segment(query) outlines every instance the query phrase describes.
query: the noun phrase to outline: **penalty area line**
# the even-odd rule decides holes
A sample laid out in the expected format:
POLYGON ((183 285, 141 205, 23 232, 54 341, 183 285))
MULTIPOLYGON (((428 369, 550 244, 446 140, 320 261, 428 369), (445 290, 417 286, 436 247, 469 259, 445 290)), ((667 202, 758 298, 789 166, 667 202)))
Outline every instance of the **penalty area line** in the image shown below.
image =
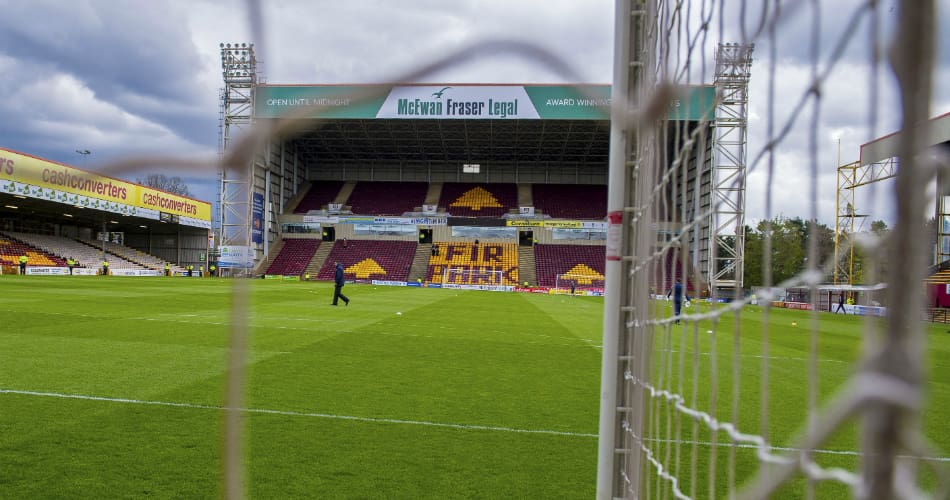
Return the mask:
MULTIPOLYGON (((538 429, 524 429, 500 426, 461 424, 372 417, 366 417, 309 412, 252 408, 239 408, 240 412, 254 414, 276 415, 354 421, 359 422, 422 426, 467 430, 562 436, 573 437, 596 438, 598 434, 538 429)), ((0 394, 10 394, 53 398, 108 402, 115 403, 222 411, 231 409, 226 407, 188 403, 158 401, 58 393, 7 389, 0 389, 0 394)))
MULTIPOLYGON (((597 438, 598 434, 540 429, 526 429, 498 426, 459 424, 386 418, 366 417, 309 412, 252 408, 240 408, 243 413, 341 420, 370 423, 422 426, 452 429, 546 435, 589 438, 597 438)), ((170 402, 84 395, 9 389, 0 389, 0 394, 10 394, 54 398, 155 406, 221 411, 229 410, 227 407, 189 403, 170 402)), ((843 450, 814 449, 809 451, 816 454, 843 455, 859 457, 863 454, 857 451, 843 450)), ((715 443, 719 448, 732 447, 746 449, 756 449, 756 445, 726 441, 715 443)), ((936 457, 900 455, 900 458, 907 458, 925 461, 950 462, 950 457, 936 457)), ((713 442, 688 440, 680 440, 679 444, 686 445, 713 446, 713 442)), ((796 453, 803 451, 797 448, 776 446, 770 446, 770 450, 796 453)), ((671 444, 677 440, 657 439, 646 438, 647 442, 671 444)))
MULTIPOLYGON (((815 454, 840 455, 856 457, 862 457, 863 453, 858 451, 848 450, 814 449, 809 451, 815 454)), ((747 443, 734 443, 727 440, 715 443, 716 448, 730 448, 757 450, 759 446, 747 443)), ((950 462, 950 457, 897 455, 898 458, 914 459, 923 461, 946 462, 950 462)), ((804 451, 800 448, 769 445, 768 449, 782 452, 797 453, 804 451)), ((711 447, 715 444, 709 441, 680 440, 678 444, 685 445, 695 445, 707 447, 711 447)), ((644 441, 656 443, 673 444, 677 442, 676 440, 646 438, 644 441)))

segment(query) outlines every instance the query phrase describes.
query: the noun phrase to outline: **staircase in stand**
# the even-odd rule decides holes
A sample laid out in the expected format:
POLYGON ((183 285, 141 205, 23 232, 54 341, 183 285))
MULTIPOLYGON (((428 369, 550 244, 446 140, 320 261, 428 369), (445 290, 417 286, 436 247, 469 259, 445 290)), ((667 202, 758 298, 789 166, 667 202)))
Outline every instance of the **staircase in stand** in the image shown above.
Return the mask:
POLYGON ((414 258, 408 274, 408 281, 414 282, 420 279, 425 280, 427 273, 429 260, 431 253, 432 244, 418 244, 414 258))
POLYGON ((255 274, 265 274, 284 246, 285 240, 281 238, 273 244, 268 250, 268 257, 255 268, 253 272, 255 274))
POLYGON ((315 280, 320 270, 323 266, 335 243, 323 241, 320 245, 305 269, 304 276, 310 275, 310 280, 315 280))
POLYGON ((520 286, 527 282, 529 286, 537 286, 537 275, 534 251, 533 247, 529 246, 519 246, 518 254, 519 276, 520 286))

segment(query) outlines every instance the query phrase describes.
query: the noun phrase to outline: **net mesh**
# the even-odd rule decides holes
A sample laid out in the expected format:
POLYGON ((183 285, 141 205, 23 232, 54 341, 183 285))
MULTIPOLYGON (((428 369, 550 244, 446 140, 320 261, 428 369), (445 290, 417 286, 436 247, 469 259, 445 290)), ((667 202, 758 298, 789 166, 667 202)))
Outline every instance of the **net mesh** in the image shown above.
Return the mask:
POLYGON ((946 495, 946 474, 921 428, 924 351, 920 317, 927 242, 920 220, 926 209, 923 193, 936 168, 915 155, 925 148, 919 124, 928 119, 934 48, 933 6, 907 2, 886 6, 876 2, 829 2, 661 2, 618 2, 614 95, 613 147, 621 139, 627 146, 611 156, 610 210, 617 214, 622 238, 609 250, 598 494, 602 497, 663 498, 734 498, 855 496, 873 498, 918 497, 922 467, 934 470, 927 482, 941 497, 946 495), (837 263, 819 258, 818 237, 805 237, 801 270, 776 282, 782 271, 775 251, 788 252, 773 202, 789 180, 780 155, 799 148, 807 153, 797 160, 802 212, 799 228, 807 236, 819 232, 819 181, 826 161, 819 157, 822 117, 834 103, 823 94, 843 67, 853 67, 858 53, 869 70, 866 105, 868 141, 878 132, 884 40, 881 26, 891 24, 897 35, 890 48, 901 111, 900 169, 893 197, 897 220, 888 240, 866 239, 865 250, 870 257, 865 282, 885 288, 886 318, 865 321, 864 360, 853 365, 824 352, 835 341, 825 335, 816 306, 821 285, 827 283, 837 263), (671 120, 655 110, 678 105, 675 88, 712 81, 717 85, 717 114, 696 123, 671 120), (759 54, 755 70, 764 73, 764 101, 755 106, 758 144, 747 151, 748 87, 743 88, 743 60, 755 50, 759 54), (764 181, 764 218, 758 226, 758 253, 746 256, 745 183, 755 175, 764 181), (797 95, 777 95, 777 82, 788 75, 780 65, 797 48, 808 66, 797 95), (809 314, 785 326, 776 289, 799 289, 809 314), (663 299, 667 287, 681 279, 686 293, 710 298, 709 302, 689 310, 663 299), (745 258, 761 263, 751 281, 763 286, 756 297, 743 294, 745 258), (902 255, 899 274, 890 267, 888 283, 877 283, 876 266, 902 255), (830 42, 822 37, 831 12, 839 29, 830 42), (805 353, 790 355, 789 343, 799 344, 805 353), (673 238, 657 239, 657 227, 673 238), (857 374, 841 373, 845 365, 857 374))
MULTIPOLYGON (((936 167, 915 156, 922 148, 920 125, 929 116, 936 14, 935 1, 848 1, 849 11, 837 1, 617 1, 616 73, 613 117, 610 209, 621 214, 608 247, 603 398, 610 403, 601 418, 598 497, 674 498, 765 497, 790 490, 807 498, 843 492, 867 498, 917 497, 920 465, 935 469, 937 495, 946 494, 946 475, 934 457, 940 455, 921 432, 922 386, 921 280, 925 275, 922 225, 913 223, 924 210, 922 193, 936 167), (841 368, 822 354, 823 340, 815 311, 795 331, 808 339, 806 353, 792 356, 774 344, 771 286, 816 290, 835 263, 819 261, 816 239, 809 240, 806 269, 776 283, 772 260, 776 192, 785 188, 779 161, 783 145, 805 137, 805 186, 797 185, 809 228, 818 219, 819 121, 831 105, 822 95, 846 54, 861 53, 870 71, 862 77, 870 89, 860 106, 867 106, 867 140, 880 134, 881 82, 885 68, 897 75, 902 135, 895 191, 896 223, 885 245, 865 245, 872 261, 890 260, 886 318, 865 322, 864 360, 844 382, 828 387, 826 375, 841 368), (675 88, 715 81, 717 50, 728 41, 759 54, 754 70, 765 82, 763 104, 754 124, 761 138, 754 148, 746 148, 746 137, 718 136, 720 113, 695 122, 662 120, 670 106, 683 106, 675 88), (745 182, 758 175, 764 195, 760 274, 764 288, 748 322, 750 299, 742 297, 745 182), (780 54, 791 47, 805 53, 808 69, 796 94, 776 95, 776 83, 782 74, 780 54), (669 282, 684 278, 688 294, 705 298, 734 297, 732 303, 695 305, 674 317, 671 302, 659 300, 669 282), (846 433, 855 445, 842 460, 830 460, 826 445, 846 433), (776 432, 778 408, 802 427, 776 432), (884 32, 886 15, 895 29, 895 43, 888 45, 884 32), (775 394, 776 379, 795 381, 787 393, 775 394), (729 168, 721 155, 749 158, 729 168), (708 289, 709 277, 736 287, 708 289), (822 26, 836 25, 830 40, 822 39, 822 26), (888 46, 895 62, 889 66, 882 55, 888 46), (670 239, 656 239, 660 226, 670 239)), ((171 167, 223 173, 228 180, 252 177, 254 161, 270 142, 312 130, 314 121, 297 119, 324 111, 318 105, 273 122, 249 124, 218 158, 143 157, 103 166, 102 173, 123 174, 171 167)), ((244 495, 241 415, 248 317, 248 286, 235 279, 227 401, 224 472, 228 498, 244 495)), ((565 81, 583 80, 560 57, 536 45, 519 40, 498 38, 471 44, 385 81, 424 81, 439 71, 486 56, 505 54, 551 70, 565 81)), ((247 18, 259 52, 268 44, 260 1, 246 1, 247 18)), ((380 97, 370 87, 346 97, 355 103, 380 97)), ((868 283, 877 282, 869 264, 868 283)))

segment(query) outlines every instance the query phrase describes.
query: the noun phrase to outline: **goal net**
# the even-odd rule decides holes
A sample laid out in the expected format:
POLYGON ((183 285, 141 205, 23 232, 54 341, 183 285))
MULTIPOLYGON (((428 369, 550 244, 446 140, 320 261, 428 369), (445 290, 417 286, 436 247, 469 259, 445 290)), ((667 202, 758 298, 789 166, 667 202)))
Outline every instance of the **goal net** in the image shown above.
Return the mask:
POLYGON ((919 217, 936 212, 923 194, 945 160, 921 153, 930 145, 921 125, 930 118, 936 2, 817 0, 813 2, 688 2, 625 0, 617 1, 608 206, 608 230, 597 498, 914 498, 947 495, 946 453, 930 444, 947 440, 922 426, 927 362, 920 319, 930 240, 919 217), (844 325, 820 310, 823 292, 840 280, 887 292, 861 295, 867 313, 885 317, 844 325), (886 231, 861 229, 854 206, 863 202, 867 210, 896 207, 894 227, 886 231), (676 312, 677 301, 650 301, 651 282, 709 300, 676 312), (836 178, 827 161, 836 157, 831 137, 838 138, 839 157, 861 159, 848 167, 838 162, 836 204, 824 203, 836 178), (872 193, 857 198, 853 188, 896 177, 893 197, 872 193), (776 288, 802 288, 802 299, 791 303, 769 293, 776 288), (710 99, 689 93, 696 85, 714 85, 710 99), (902 131, 871 147, 863 146, 894 130, 902 131), (862 254, 861 271, 846 260, 862 254), (845 113, 849 125, 835 128, 845 113))
POLYGON ((446 267, 443 272, 442 283, 453 284, 476 285, 507 285, 503 271, 499 270, 457 267, 446 267))

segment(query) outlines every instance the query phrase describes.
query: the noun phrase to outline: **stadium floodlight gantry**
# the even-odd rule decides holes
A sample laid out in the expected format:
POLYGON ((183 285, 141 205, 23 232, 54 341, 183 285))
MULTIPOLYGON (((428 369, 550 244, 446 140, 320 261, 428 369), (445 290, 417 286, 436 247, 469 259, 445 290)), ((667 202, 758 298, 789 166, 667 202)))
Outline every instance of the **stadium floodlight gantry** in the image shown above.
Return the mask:
MULTIPOLYGON (((837 170, 834 284, 854 285, 854 235, 862 231, 864 222, 869 215, 860 213, 855 194, 858 188, 894 178, 899 168, 898 145, 901 138, 899 133, 886 135, 862 145, 858 161, 839 166, 837 170)), ((937 240, 932 263, 938 265, 950 260, 950 185, 943 170, 938 170, 936 201, 934 215, 936 222, 937 240)), ((931 119, 925 132, 924 142, 932 154, 944 159, 950 152, 950 112, 931 119)))

